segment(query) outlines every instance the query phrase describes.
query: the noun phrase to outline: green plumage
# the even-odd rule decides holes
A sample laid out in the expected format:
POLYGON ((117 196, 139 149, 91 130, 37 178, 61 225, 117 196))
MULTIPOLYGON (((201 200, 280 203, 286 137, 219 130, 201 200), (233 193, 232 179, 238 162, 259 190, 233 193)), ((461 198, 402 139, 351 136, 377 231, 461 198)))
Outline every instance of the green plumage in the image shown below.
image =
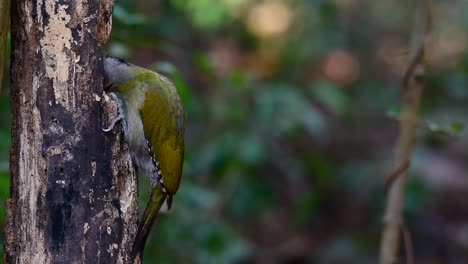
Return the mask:
POLYGON ((183 122, 181 121, 183 114, 178 94, 170 85, 161 85, 159 89, 149 89, 146 94, 140 113, 142 118, 144 131, 153 148, 155 155, 160 163, 164 182, 164 186, 169 194, 175 193, 179 187, 182 171, 182 165, 184 150, 183 122))
POLYGON ((184 113, 178 93, 173 84, 160 74, 131 64, 116 58, 107 57, 104 62, 105 76, 105 87, 107 91, 116 93, 122 104, 125 121, 125 137, 133 158, 140 169, 150 178, 151 186, 151 196, 138 229, 133 249, 134 255, 143 252, 144 246, 154 221, 162 205, 166 201, 170 209, 173 195, 177 192, 181 180, 184 152, 184 113))

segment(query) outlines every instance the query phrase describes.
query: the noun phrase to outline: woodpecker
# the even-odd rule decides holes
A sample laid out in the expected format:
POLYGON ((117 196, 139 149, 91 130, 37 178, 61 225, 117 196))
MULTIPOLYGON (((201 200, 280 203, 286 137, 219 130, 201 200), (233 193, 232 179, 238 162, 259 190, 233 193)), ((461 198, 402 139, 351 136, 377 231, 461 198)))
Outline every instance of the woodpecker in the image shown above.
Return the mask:
POLYGON ((139 225, 136 237, 134 241, 132 252, 134 258, 138 252, 142 255, 146 241, 152 226, 162 206, 165 201, 169 210, 171 208, 173 196, 177 191, 180 183, 183 167, 184 145, 184 113, 179 94, 173 84, 165 77, 155 72, 136 66, 116 57, 105 57, 104 62, 104 89, 118 104, 119 114, 104 131, 109 132, 114 128, 115 124, 121 121, 131 155, 139 170, 143 171, 150 179, 151 194, 142 219, 139 225))

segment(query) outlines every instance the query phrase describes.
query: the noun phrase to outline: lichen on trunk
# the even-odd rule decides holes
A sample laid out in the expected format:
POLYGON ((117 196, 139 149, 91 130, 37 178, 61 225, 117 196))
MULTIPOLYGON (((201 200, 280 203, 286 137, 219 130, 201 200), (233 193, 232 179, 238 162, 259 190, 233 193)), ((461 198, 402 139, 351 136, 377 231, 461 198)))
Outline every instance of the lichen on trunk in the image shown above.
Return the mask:
POLYGON ((137 181, 128 151, 119 127, 109 134, 103 132, 102 127, 116 112, 114 105, 106 100, 102 94, 102 57, 100 46, 109 33, 112 1, 105 5, 96 0, 84 1, 30 1, 20 0, 14 2, 12 8, 12 45, 11 94, 13 123, 12 127, 11 166, 11 196, 7 206, 7 220, 5 230, 5 263, 127 263, 138 217, 137 206, 137 181), (107 28, 101 29, 103 19, 101 15, 107 15, 107 28))

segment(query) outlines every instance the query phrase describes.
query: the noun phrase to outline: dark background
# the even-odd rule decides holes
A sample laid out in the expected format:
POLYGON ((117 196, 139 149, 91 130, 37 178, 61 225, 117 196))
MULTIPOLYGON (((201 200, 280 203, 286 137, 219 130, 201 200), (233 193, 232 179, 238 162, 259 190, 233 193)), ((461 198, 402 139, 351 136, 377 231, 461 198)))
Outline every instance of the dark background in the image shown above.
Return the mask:
MULTIPOLYGON (((116 0, 113 30, 105 52, 141 66, 157 70, 171 78, 180 92, 187 115, 186 155, 182 185, 175 198, 173 210, 159 219, 146 248, 145 263, 376 263, 377 259, 385 196, 383 184, 391 164, 396 137, 401 78, 408 60, 408 45, 414 20, 414 1, 325 0, 178 0, 154 1, 116 0)), ((467 51, 468 5, 467 1, 433 1, 434 31, 425 61, 429 65, 422 107, 423 122, 418 132, 418 139, 411 166, 404 211, 406 223, 411 231, 417 263, 468 263, 468 187, 467 160, 468 132, 461 129, 466 120, 468 97, 468 55, 467 51)), ((9 195, 8 161, 10 136, 9 84, 7 67, 0 103, 0 226, 5 221, 5 201, 9 195)), ((148 180, 140 179, 143 208, 148 194, 148 180)))

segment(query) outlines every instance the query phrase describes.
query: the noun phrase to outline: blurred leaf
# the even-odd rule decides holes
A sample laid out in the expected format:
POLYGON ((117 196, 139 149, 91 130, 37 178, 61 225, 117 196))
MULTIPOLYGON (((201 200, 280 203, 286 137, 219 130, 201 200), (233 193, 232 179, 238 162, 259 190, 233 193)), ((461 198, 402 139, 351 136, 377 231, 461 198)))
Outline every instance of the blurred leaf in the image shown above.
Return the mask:
POLYGON ((201 241, 204 250, 197 253, 197 263, 203 264, 204 263, 231 263, 245 256, 248 251, 245 245, 240 240, 236 239, 236 235, 232 233, 232 231, 221 225, 217 224, 203 225, 197 230, 198 238, 197 240, 201 241))
POLYGON ((321 135, 325 133, 326 127, 324 118, 317 108, 309 102, 308 102, 306 97, 295 87, 281 86, 274 86, 263 90, 257 95, 259 113, 262 120, 268 120, 275 126, 271 128, 285 134, 290 135, 297 131, 301 127, 305 128, 310 134, 321 135))
POLYGON ((224 178, 232 167, 239 167, 238 158, 237 135, 231 132, 227 132, 219 135, 207 144, 199 147, 198 154, 192 161, 192 170, 191 174, 198 176, 206 174, 210 175, 212 180, 217 183, 224 178))
POLYGON ((240 139, 238 145, 239 155, 239 159, 245 163, 251 165, 257 165, 264 160, 266 155, 266 150, 260 138, 254 137, 244 137, 240 139))
POLYGON ((454 74, 447 77, 447 95, 457 100, 462 100, 468 98, 468 89, 465 88, 468 86, 468 78, 465 74, 455 73, 454 74))
POLYGON ((193 59, 195 63, 201 71, 210 76, 213 74, 213 66, 210 60, 207 55, 200 52, 197 52, 193 54, 193 59))
POLYGON ((307 193, 300 199, 295 208, 295 217, 297 222, 301 224, 307 223, 311 219, 313 218, 316 209, 319 203, 318 196, 318 194, 313 191, 310 191, 307 193))
POLYGON ((234 191, 229 199, 232 213, 237 217, 246 221, 248 220, 247 216, 252 216, 253 214, 257 214, 263 210, 267 208, 271 201, 272 195, 273 194, 271 188, 268 183, 264 181, 257 176, 253 175, 249 175, 249 177, 244 177, 244 179, 239 185, 234 187, 234 191))
POLYGON ((4 172, 0 172, 0 200, 5 200, 9 198, 10 186, 10 178, 8 174, 4 172))
POLYGON ((440 123, 427 121, 427 123, 426 124, 428 129, 432 132, 447 132, 442 126, 440 123))
POLYGON ((464 128, 464 124, 460 122, 453 122, 450 126, 452 132, 455 133, 460 133, 464 128))
POLYGON ((340 114, 345 113, 348 109, 350 105, 349 99, 343 91, 343 89, 341 89, 337 86, 330 82, 326 81, 320 81, 312 87, 312 92, 316 98, 320 101, 324 103, 330 108, 336 112, 340 114))
POLYGON ((116 3, 113 8, 113 17, 117 20, 127 25, 135 26, 142 25, 146 22, 146 19, 141 14, 131 13, 127 11, 127 10, 117 3, 116 3))
POLYGON ((426 126, 430 133, 436 133, 444 135, 454 135, 460 133, 464 128, 464 124, 460 122, 453 122, 448 125, 438 122, 430 121, 426 121, 426 126))
POLYGON ((230 76, 231 80, 233 84, 234 85, 238 87, 242 87, 246 84, 247 80, 247 78, 244 72, 240 71, 234 71, 230 76))
POLYGON ((152 68, 155 68, 156 71, 164 74, 171 75, 177 72, 177 70, 175 66, 171 63, 166 61, 162 61, 155 63, 152 68))
POLYGON ((186 11, 191 17, 195 25, 201 28, 207 28, 205 29, 215 28, 232 21, 233 18, 239 13, 240 9, 245 1, 243 0, 200 0, 196 1, 184 0, 172 0, 172 2, 176 8, 186 11))
POLYGON ((392 106, 388 108, 386 113, 387 117, 393 118, 394 119, 398 119, 400 117, 401 111, 401 110, 399 106, 392 106))
POLYGON ((131 53, 131 51, 129 47, 123 43, 115 41, 108 45, 108 53, 109 55, 124 59, 129 57, 131 53))
POLYGON ((332 183, 333 177, 336 173, 336 169, 334 163, 322 155, 323 154, 313 153, 312 151, 305 156, 306 163, 306 167, 307 167, 311 177, 317 190, 315 191, 318 193, 322 192, 328 189, 330 184, 332 183))
POLYGON ((429 191, 423 183, 419 180, 410 178, 410 180, 407 185, 405 197, 405 203, 404 208, 412 213, 417 213, 423 211, 426 206, 425 205, 431 195, 429 191))
POLYGON ((195 210, 210 210, 214 208, 219 202, 219 197, 213 192, 207 189, 206 189, 188 183, 181 186, 181 195, 184 200, 186 205, 191 206, 195 210))

